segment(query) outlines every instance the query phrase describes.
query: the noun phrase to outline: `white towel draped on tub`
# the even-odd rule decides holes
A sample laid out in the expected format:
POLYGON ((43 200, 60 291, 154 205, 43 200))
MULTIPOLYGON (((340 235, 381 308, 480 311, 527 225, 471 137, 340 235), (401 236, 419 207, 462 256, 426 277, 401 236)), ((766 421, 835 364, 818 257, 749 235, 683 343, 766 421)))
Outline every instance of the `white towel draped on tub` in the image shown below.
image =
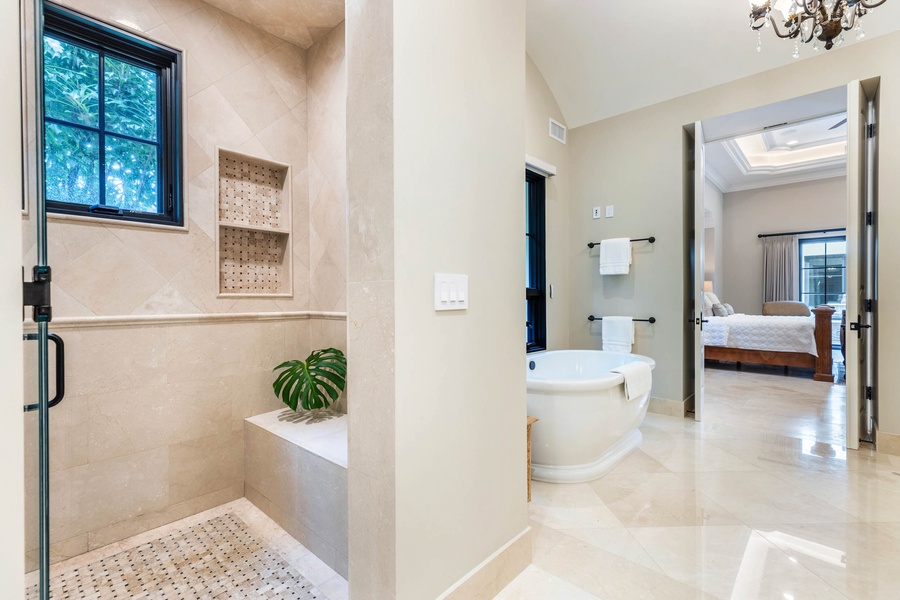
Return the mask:
POLYGON ((600 275, 619 275, 628 274, 632 260, 632 246, 629 238, 616 238, 601 241, 600 246, 600 275))
POLYGON ((624 376, 624 381, 626 398, 630 401, 649 393, 652 386, 652 372, 650 367, 647 363, 640 361, 635 361, 612 369, 612 372, 619 373, 624 376))
POLYGON ((605 351, 630 353, 634 339, 634 332, 633 321, 631 317, 621 317, 613 316, 611 317, 603 317, 602 322, 602 349, 605 351))

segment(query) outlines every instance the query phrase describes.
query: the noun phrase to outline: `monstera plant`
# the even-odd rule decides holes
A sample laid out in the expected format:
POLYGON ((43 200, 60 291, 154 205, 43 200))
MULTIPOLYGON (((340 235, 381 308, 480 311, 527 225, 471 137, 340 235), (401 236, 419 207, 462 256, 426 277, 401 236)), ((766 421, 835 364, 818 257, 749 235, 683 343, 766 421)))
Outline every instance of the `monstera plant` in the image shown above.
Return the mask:
POLYGON ((334 348, 314 350, 304 361, 296 360, 287 361, 275 367, 273 371, 281 371, 273 383, 274 394, 293 410, 315 411, 328 408, 332 404, 337 401, 346 384, 347 364, 346 358, 342 351, 334 348))

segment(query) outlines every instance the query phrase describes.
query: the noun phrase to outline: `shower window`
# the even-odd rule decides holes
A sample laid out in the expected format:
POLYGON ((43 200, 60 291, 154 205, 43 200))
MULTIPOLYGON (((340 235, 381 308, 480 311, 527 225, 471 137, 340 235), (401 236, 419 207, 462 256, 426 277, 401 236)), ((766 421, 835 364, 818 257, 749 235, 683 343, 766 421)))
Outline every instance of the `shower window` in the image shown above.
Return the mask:
POLYGON ((48 208, 50 212, 173 225, 182 225, 181 186, 180 53, 47 2, 44 35, 44 131, 45 149, 44 182, 48 208))
POLYGON ((546 330, 545 217, 545 177, 526 170, 526 229, 525 233, 526 253, 526 348, 530 352, 546 349, 546 330))

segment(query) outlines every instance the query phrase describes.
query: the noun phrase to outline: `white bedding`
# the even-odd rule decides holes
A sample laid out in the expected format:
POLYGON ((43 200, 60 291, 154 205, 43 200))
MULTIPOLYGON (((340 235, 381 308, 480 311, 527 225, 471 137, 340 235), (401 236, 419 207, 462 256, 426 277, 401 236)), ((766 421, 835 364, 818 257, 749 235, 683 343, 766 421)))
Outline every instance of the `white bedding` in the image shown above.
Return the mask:
POLYGON ((756 350, 807 353, 818 357, 815 340, 815 317, 744 315, 732 315, 727 317, 709 317, 708 323, 704 324, 704 345, 756 350))

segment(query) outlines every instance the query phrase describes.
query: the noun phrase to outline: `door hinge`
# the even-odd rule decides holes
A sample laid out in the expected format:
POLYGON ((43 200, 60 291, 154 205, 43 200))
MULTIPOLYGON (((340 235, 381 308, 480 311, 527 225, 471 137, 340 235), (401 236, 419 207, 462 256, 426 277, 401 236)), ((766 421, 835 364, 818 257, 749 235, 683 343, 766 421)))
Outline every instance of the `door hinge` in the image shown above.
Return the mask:
POLYGON ((870 211, 866 213, 866 224, 869 226, 873 225, 874 221, 874 212, 870 211))
POLYGON ((867 126, 867 138, 870 139, 875 137, 877 129, 876 130, 876 125, 877 124, 873 123, 867 126))
POLYGON ((869 313, 873 312, 873 300, 871 299, 866 299, 865 302, 865 312, 869 313))
POLYGON ((32 282, 23 282, 23 305, 33 307, 33 320, 36 322, 50 322, 52 318, 51 299, 51 270, 49 266, 35 266, 33 269, 32 282))
POLYGON ((873 397, 873 387, 871 386, 867 386, 865 390, 865 399, 870 401, 873 397))

